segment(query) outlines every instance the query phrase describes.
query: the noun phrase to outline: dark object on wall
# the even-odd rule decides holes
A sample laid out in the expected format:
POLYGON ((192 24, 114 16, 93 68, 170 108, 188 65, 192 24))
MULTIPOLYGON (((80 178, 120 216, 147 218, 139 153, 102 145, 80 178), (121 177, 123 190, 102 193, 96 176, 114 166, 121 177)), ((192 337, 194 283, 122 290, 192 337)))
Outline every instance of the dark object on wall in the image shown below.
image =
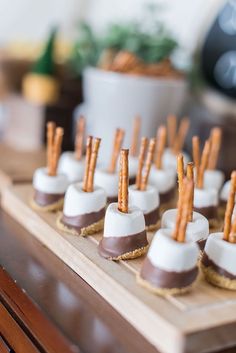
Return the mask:
POLYGON ((202 49, 201 58, 201 66, 203 74, 208 83, 222 93, 230 97, 236 98, 236 0, 229 0, 220 10, 207 35, 202 49))
MULTIPOLYGON (((184 113, 189 115, 191 119, 191 126, 186 145, 188 152, 192 153, 192 135, 196 134, 200 136, 202 144, 209 137, 210 129, 215 126, 221 127, 223 141, 218 162, 218 166, 225 174, 228 179, 232 170, 236 169, 236 159, 234 158, 236 149, 236 0, 229 0, 221 4, 213 20, 209 25, 201 46, 198 50, 200 54, 200 71, 198 75, 202 80, 204 84, 198 94, 191 98, 185 108, 184 113)), ((214 5, 212 5, 211 13, 214 13, 214 5)), ((213 18, 209 16, 209 22, 213 18)))
POLYGON ((60 94, 59 98, 57 102, 53 104, 45 106, 45 115, 44 140, 44 144, 46 141, 46 125, 48 121, 55 121, 56 125, 64 128, 64 134, 62 148, 64 150, 73 150, 74 146, 73 135, 73 113, 75 108, 82 100, 82 94, 81 79, 68 76, 65 73, 65 77, 61 81, 61 87, 60 94))
POLYGON ((223 138, 221 149, 218 162, 218 168, 222 170, 225 173, 226 179, 229 179, 231 174, 232 170, 236 169, 236 161, 235 157, 236 143, 236 119, 231 115, 226 114, 221 117, 216 116, 214 112, 213 112, 203 104, 201 100, 196 99, 196 96, 194 99, 190 99, 185 109, 184 114, 190 116, 191 120, 191 124, 190 128, 189 133, 186 140, 186 149, 189 154, 192 155, 192 135, 199 135, 201 139, 202 148, 203 148, 204 142, 208 138, 210 134, 210 130, 215 126, 219 126, 222 130, 222 134, 223 138))

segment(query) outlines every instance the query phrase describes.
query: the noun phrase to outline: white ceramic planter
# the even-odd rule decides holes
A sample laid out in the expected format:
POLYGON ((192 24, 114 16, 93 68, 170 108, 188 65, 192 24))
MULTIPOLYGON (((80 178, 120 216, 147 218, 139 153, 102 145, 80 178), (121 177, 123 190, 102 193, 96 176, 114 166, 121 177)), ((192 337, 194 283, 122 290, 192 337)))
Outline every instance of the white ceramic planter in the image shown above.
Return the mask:
MULTIPOLYGON (((149 137, 154 136, 158 125, 165 121, 167 115, 170 113, 178 114, 182 106, 186 96, 187 84, 185 80, 177 79, 159 79, 128 75, 100 70, 95 68, 88 68, 84 71, 83 78, 84 103, 79 108, 80 113, 83 113, 86 117, 88 133, 102 138, 100 157, 104 162, 109 158, 111 151, 113 137, 115 128, 120 127, 126 130, 125 146, 129 148, 129 144, 132 132, 132 123, 135 116, 140 115, 142 118, 142 134, 149 137)), ((79 112, 77 111, 77 117, 79 112)))

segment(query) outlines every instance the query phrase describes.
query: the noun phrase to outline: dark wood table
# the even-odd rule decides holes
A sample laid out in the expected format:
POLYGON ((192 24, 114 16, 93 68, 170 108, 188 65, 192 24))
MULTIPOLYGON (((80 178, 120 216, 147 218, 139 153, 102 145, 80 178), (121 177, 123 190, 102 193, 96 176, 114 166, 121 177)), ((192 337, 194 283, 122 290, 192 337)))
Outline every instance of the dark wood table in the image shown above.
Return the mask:
MULTIPOLYGON (((0 210, 0 349, 1 353, 9 352, 22 353, 40 352, 71 353, 81 352, 114 353, 153 353, 157 351, 124 319, 87 284, 61 261, 34 238, 22 227, 6 214, 0 210)), ((236 352, 236 347, 223 352, 230 353, 236 352)))

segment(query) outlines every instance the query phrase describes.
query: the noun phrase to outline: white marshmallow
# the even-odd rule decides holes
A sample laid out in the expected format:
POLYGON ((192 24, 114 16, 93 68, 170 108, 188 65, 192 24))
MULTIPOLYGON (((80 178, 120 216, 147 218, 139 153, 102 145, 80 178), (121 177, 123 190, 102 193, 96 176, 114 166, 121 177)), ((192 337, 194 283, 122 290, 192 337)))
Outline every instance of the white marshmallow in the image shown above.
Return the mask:
MULTIPOLYGON (((167 169, 172 169, 175 174, 177 170, 177 156, 172 152, 170 148, 166 148, 164 151, 162 159, 163 167, 163 168, 169 170, 167 169)), ((181 153, 183 156, 185 166, 190 160, 190 158, 187 153, 186 153, 182 151, 181 153)))
POLYGON ((129 159, 129 176, 132 178, 136 176, 138 168, 138 158, 136 157, 130 156, 129 159))
POLYGON ((106 211, 104 227, 104 237, 123 237, 137 234, 145 230, 145 220, 143 214, 141 210, 135 207, 130 207, 128 213, 123 213, 118 210, 118 203, 113 203, 108 206, 106 211))
POLYGON ((204 189, 195 188, 194 191, 194 207, 199 208, 214 206, 218 206, 218 191, 215 189, 214 188, 204 189))
POLYGON ((150 184, 156 187, 160 194, 161 193, 165 193, 172 189, 176 184, 176 174, 172 172, 174 170, 157 169, 153 164, 150 171, 149 182, 150 184))
POLYGON ((171 236, 172 231, 169 229, 160 229, 155 234, 150 246, 147 256, 153 266, 157 267, 163 270, 168 271, 180 272, 187 271, 193 269, 197 265, 197 261, 199 252, 199 246, 194 242, 183 242, 185 243, 178 242, 172 239, 171 236))
POLYGON ((47 168, 43 167, 35 170, 33 177, 33 185, 34 189, 38 190, 38 191, 50 194, 63 194, 65 193, 68 186, 68 179, 66 175, 64 174, 58 174, 54 176, 49 176, 47 173, 47 168))
POLYGON ((130 206, 135 206, 142 210, 144 214, 146 214, 154 210, 159 207, 160 203, 159 195, 157 190, 155 187, 148 185, 147 186, 146 190, 142 191, 141 190, 137 190, 136 185, 131 185, 129 188, 129 202, 130 206))
POLYGON ((106 206, 106 198, 105 191, 101 188, 94 185, 94 192, 87 192, 83 191, 83 183, 76 183, 70 185, 67 190, 65 195, 63 213, 67 216, 71 216, 71 217, 85 214, 93 212, 97 212, 106 206))
POLYGON ((224 182, 224 175, 222 171, 218 170, 206 170, 204 173, 204 188, 215 188, 219 192, 224 182))
POLYGON ((97 185, 101 187, 105 190, 107 197, 116 197, 118 194, 118 188, 119 178, 119 174, 115 172, 116 173, 109 173, 105 170, 97 169, 95 172, 94 181, 95 185, 97 185))
MULTIPOLYGON (((220 199, 223 201, 227 202, 229 195, 230 190, 231 180, 229 180, 225 182, 221 191, 220 195, 220 199)), ((235 199, 236 201, 236 198, 235 199)))
POLYGON ((227 241, 223 240, 223 235, 222 231, 217 233, 212 233, 208 238, 204 250, 208 257, 217 265, 230 273, 234 275, 236 275, 236 244, 230 243, 227 241))
POLYGON ((75 157, 75 153, 73 152, 64 152, 61 156, 59 162, 58 169, 59 173, 61 173, 66 174, 70 183, 71 183, 83 180, 83 176, 85 164, 84 158, 80 159, 82 160, 77 160, 75 157))
MULTIPOLYGON (((197 212, 193 212, 193 218, 192 222, 188 222, 186 230, 186 241, 191 242, 191 241, 196 242, 200 240, 205 239, 208 237, 209 233, 209 224, 208 220, 204 216, 197 212)), ((177 213, 177 209, 172 209, 164 212, 162 216, 161 224, 161 228, 167 228, 172 230, 172 233, 175 227, 177 213)))

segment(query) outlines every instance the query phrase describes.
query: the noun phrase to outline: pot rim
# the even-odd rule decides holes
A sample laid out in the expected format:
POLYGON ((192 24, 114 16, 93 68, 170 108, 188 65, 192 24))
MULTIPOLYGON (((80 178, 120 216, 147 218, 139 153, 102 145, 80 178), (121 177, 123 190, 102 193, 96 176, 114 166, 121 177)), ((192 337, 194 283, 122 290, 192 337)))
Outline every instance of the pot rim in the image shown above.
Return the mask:
POLYGON ((119 83, 123 82, 125 84, 131 83, 136 84, 144 84, 158 86, 186 86, 187 82, 186 78, 173 78, 157 77, 159 78, 151 77, 134 75, 121 73, 110 71, 103 70, 98 68, 89 66, 82 72, 83 79, 89 76, 93 76, 97 79, 99 79, 103 81, 107 81, 109 83, 119 83))

